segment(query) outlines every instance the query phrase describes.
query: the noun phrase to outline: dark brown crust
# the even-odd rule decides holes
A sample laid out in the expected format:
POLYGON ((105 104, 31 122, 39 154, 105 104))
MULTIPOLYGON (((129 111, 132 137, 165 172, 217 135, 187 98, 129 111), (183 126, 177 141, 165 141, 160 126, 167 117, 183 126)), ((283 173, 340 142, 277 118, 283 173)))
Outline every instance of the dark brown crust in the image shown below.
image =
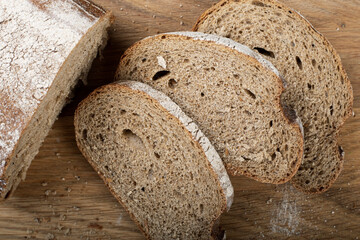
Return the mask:
POLYGON ((298 136, 299 141, 299 145, 301 145, 301 149, 299 149, 297 161, 288 177, 281 179, 278 181, 265 181, 262 179, 245 172, 240 169, 236 169, 229 164, 224 164, 226 165, 226 169, 230 175, 237 176, 243 175, 250 178, 260 182, 266 183, 279 184, 284 183, 290 180, 296 173, 298 169, 301 164, 303 156, 303 145, 304 143, 302 133, 299 125, 295 122, 287 118, 285 112, 281 103, 280 97, 285 88, 284 87, 283 80, 272 71, 262 65, 259 61, 252 57, 222 44, 210 41, 201 40, 197 40, 190 37, 180 35, 164 34, 153 36, 139 41, 134 44, 126 50, 120 59, 120 63, 115 75, 115 80, 119 80, 120 74, 119 74, 121 66, 124 64, 125 59, 128 55, 132 55, 136 49, 141 48, 143 44, 149 41, 153 41, 160 40, 164 38, 174 38, 192 41, 194 42, 198 41, 207 42, 208 44, 217 46, 219 48, 225 49, 246 58, 253 63, 261 68, 266 70, 271 75, 276 79, 278 85, 279 91, 279 96, 276 103, 278 107, 283 114, 285 120, 291 125, 298 136))
MULTIPOLYGON (((340 72, 348 89, 348 92, 351 96, 351 101, 347 110, 347 115, 342 118, 338 128, 336 130, 336 134, 334 140, 337 142, 340 129, 345 122, 347 118, 352 115, 353 98, 352 87, 344 68, 341 62, 341 59, 334 48, 328 40, 320 33, 302 16, 296 11, 292 9, 281 3, 274 0, 256 0, 261 4, 271 4, 277 6, 281 8, 285 11, 291 11, 295 17, 309 27, 313 32, 313 34, 317 34, 323 41, 324 44, 328 47, 340 69, 340 72)), ((192 28, 193 31, 197 31, 200 24, 206 19, 215 11, 219 8, 231 2, 249 2, 252 0, 223 0, 218 3, 203 13, 192 28)), ((308 191, 299 185, 296 184, 295 181, 291 181, 294 186, 301 191, 308 193, 319 193, 324 192, 329 189, 331 185, 335 182, 341 171, 343 164, 344 157, 340 156, 338 153, 338 149, 334 150, 340 157, 338 158, 339 170, 335 174, 333 178, 329 181, 328 185, 322 187, 316 190, 316 192, 308 191)))
MULTIPOLYGON (((141 225, 134 215, 133 215, 122 201, 122 199, 112 190, 105 177, 101 172, 97 166, 89 159, 91 159, 86 153, 82 147, 77 136, 78 129, 76 123, 78 119, 79 112, 83 105, 87 104, 99 93, 108 89, 112 92, 122 88, 131 91, 139 93, 152 102, 158 102, 143 91, 135 90, 127 86, 113 83, 98 88, 91 93, 88 97, 80 102, 75 112, 74 117, 74 121, 76 141, 78 148, 85 158, 102 179, 112 194, 118 201, 123 207, 147 239, 151 240, 151 237, 141 225)), ((225 194, 222 189, 220 183, 216 174, 211 166, 210 162, 207 161, 208 169, 213 177, 217 180, 219 188, 223 194, 222 208, 221 208, 220 212, 216 215, 211 223, 212 226, 216 225, 216 222, 225 211, 227 206, 225 194)), ((201 149, 204 156, 207 159, 207 158, 199 142, 195 140, 190 132, 184 127, 184 130, 192 140, 197 148, 201 149)), ((158 104, 161 109, 166 113, 168 118, 175 120, 182 126, 181 121, 170 113, 165 108, 158 104)), ((213 231, 213 227, 211 227, 210 232, 211 234, 213 231)))
MULTIPOLYGON (((0 176, 0 180, 3 184, 1 185, 6 186, 7 184, 8 179, 5 177, 6 175, 7 168, 16 151, 20 138, 15 145, 12 151, 6 159, 5 158, 6 163, 4 167, 2 176, 0 176)), ((96 8, 100 9, 105 12, 101 15, 98 21, 98 22, 103 21, 107 18, 111 19, 110 20, 110 24, 114 21, 114 17, 111 11, 107 12, 101 8, 91 2, 87 0, 79 0, 82 1, 87 2, 88 6, 92 8, 96 8)), ((82 40, 84 36, 88 34, 94 27, 94 26, 99 23, 95 23, 93 26, 88 29, 88 30, 79 41, 77 44, 69 54, 68 56, 70 56, 77 47, 82 40)), ((2 192, 5 190, 13 191, 10 188, 10 190, 5 188, 5 189, 0 186, 0 202, 2 201, 7 193, 2 192)), ((30 120, 28 121, 27 121, 25 126, 21 132, 20 136, 22 136, 25 131, 28 127, 29 123, 30 124, 31 120, 30 120)), ((66 59, 61 67, 60 66, 59 72, 61 71, 67 59, 66 59)), ((38 107, 36 110, 35 108, 33 115, 38 111, 38 107)), ((53 83, 52 83, 49 88, 53 87, 53 83)), ((54 79, 56 79, 58 75, 56 75, 54 79)), ((30 0, 33 1, 39 1, 37 0, 30 0)), ((44 97, 45 98, 47 94, 47 92, 44 97)), ((76 0, 72 0, 70 1, 74 1, 76 0)))

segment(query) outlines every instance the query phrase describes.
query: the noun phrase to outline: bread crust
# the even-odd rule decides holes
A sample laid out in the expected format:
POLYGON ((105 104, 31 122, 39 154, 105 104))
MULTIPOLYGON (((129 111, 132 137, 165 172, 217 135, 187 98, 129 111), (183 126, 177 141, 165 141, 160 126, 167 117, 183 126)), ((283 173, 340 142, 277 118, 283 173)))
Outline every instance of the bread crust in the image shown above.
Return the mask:
MULTIPOLYGON (((339 66, 339 70, 347 86, 348 92, 351 96, 349 107, 346 111, 347 115, 342 118, 338 128, 336 129, 336 133, 334 137, 334 141, 338 142, 339 131, 347 119, 352 115, 353 109, 352 110, 353 102, 353 92, 352 88, 351 83, 348 78, 347 74, 342 64, 340 56, 337 53, 335 49, 331 44, 326 38, 326 37, 316 30, 314 27, 305 17, 295 10, 275 0, 255 0, 260 4, 267 4, 274 5, 286 11, 291 11, 294 17, 296 18, 307 26, 313 31, 313 33, 320 37, 320 38, 327 47, 332 54, 335 60, 339 66)), ((339 150, 341 147, 336 143, 336 149, 334 149, 334 153, 338 156, 338 161, 339 167, 335 173, 334 177, 329 181, 327 185, 311 191, 305 189, 294 181, 291 181, 294 186, 299 190, 303 192, 312 194, 315 193, 320 193, 324 192, 329 189, 338 177, 341 171, 343 166, 344 156, 339 150)), ((253 0, 222 0, 204 12, 199 18, 191 30, 198 31, 199 25, 206 19, 215 11, 225 5, 232 2, 241 2, 239 3, 253 2, 253 0)))
MULTIPOLYGON (((249 48, 232 40, 228 41, 231 45, 228 45, 220 41, 220 42, 213 39, 206 39, 201 33, 191 32, 176 32, 174 33, 169 33, 161 34, 149 37, 137 42, 125 51, 120 60, 120 64, 116 72, 115 76, 115 80, 119 80, 121 65, 124 61, 127 55, 132 55, 137 49, 142 47, 142 45, 148 41, 153 41, 157 39, 161 40, 161 39, 169 37, 170 38, 176 38, 190 41, 197 42, 205 41, 212 45, 216 45, 217 47, 225 49, 239 55, 246 57, 250 61, 256 65, 267 70, 269 74, 273 76, 276 80, 276 85, 279 90, 279 94, 278 98, 276 102, 276 106, 280 109, 284 118, 292 127, 294 131, 298 136, 300 148, 297 154, 297 161, 288 177, 279 180, 275 182, 270 182, 273 184, 281 184, 286 182, 290 180, 296 173, 298 169, 301 164, 303 157, 303 147, 304 143, 303 138, 302 127, 300 119, 293 121, 289 119, 286 115, 284 110, 284 106, 282 105, 280 96, 285 89, 285 83, 281 76, 277 71, 275 67, 269 62, 265 60, 266 64, 259 62, 255 57, 263 59, 260 55, 253 51, 249 49, 252 53, 251 55, 245 51, 241 51, 242 47, 249 48), (241 47, 235 47, 236 46, 241 46, 241 47)), ((225 164, 227 172, 233 176, 242 175, 248 177, 260 182, 264 182, 262 179, 247 172, 242 171, 234 167, 229 164, 225 164)), ((210 35, 209 33, 204 35, 210 35)))
MULTIPOLYGON (((96 24, 96 23, 110 19, 111 24, 114 19, 111 12, 108 12, 99 6, 87 0, 65 0, 68 2, 77 5, 76 14, 80 14, 87 17, 92 16, 92 18, 90 21, 92 25, 82 35, 82 36, 70 52, 62 63, 55 77, 51 79, 51 83, 48 88, 48 89, 52 88, 54 83, 53 80, 57 78, 59 72, 61 72, 67 60, 68 56, 72 55, 74 51, 78 46, 85 35, 92 31, 96 24)), ((0 202, 8 194, 3 191, 9 191, 13 192, 14 189, 6 189, 8 184, 8 176, 6 176, 7 170, 12 158, 13 158, 18 147, 20 141, 23 134, 28 128, 32 118, 38 111, 42 101, 40 101, 31 113, 31 114, 21 121, 17 121, 8 127, 12 128, 16 128, 20 129, 19 134, 18 132, 19 137, 14 144, 10 153, 4 153, 4 159, 0 158, 0 164, 1 161, 5 162, 0 175, 0 202)), ((0 92, 1 100, 6 102, 3 106, 7 112, 11 112, 15 113, 13 117, 16 117, 18 113, 22 113, 22 109, 17 109, 13 102, 9 101, 5 96, 3 98, 1 90, 0 92)), ((43 3, 38 0, 26 0, 33 4, 41 11, 48 12, 47 5, 43 3)), ((40 98, 43 99, 47 96, 48 92, 47 90, 40 98)), ((56 0, 52 2, 63 1, 61 0, 56 0)), ((9 134, 11 133, 7 132, 3 135, 9 134)), ((22 97, 18 94, 18 98, 22 97)))
MULTIPOLYGON (((75 135, 77 136, 78 130, 77 124, 78 120, 79 112, 83 105, 87 104, 93 100, 99 92, 104 91, 118 91, 115 89, 122 89, 135 92, 144 96, 147 100, 152 102, 155 101, 157 102, 167 116, 167 118, 177 121, 180 125, 184 126, 185 131, 187 135, 191 138, 197 148, 202 150, 205 158, 208 159, 205 153, 204 149, 193 134, 189 131, 182 121, 176 116, 169 112, 167 108, 162 105, 160 99, 154 99, 151 95, 135 86, 134 82, 129 81, 120 84, 118 83, 113 83, 100 87, 92 92, 88 97, 80 102, 75 112, 74 117, 75 135)), ((107 180, 96 165, 91 160, 90 156, 87 155, 85 150, 80 143, 79 139, 80 137, 76 137, 76 142, 79 149, 85 158, 102 179, 112 194, 118 201, 148 240, 152 239, 147 231, 142 227, 140 223, 123 202, 119 195, 118 197, 110 186, 107 180)), ((214 216, 209 232, 211 233, 216 222, 225 211, 231 207, 227 204, 228 199, 231 206, 233 194, 230 198, 226 196, 226 193, 223 189, 222 194, 223 193, 222 209, 214 216)), ((207 161, 208 169, 213 177, 218 180, 218 187, 222 189, 219 178, 213 167, 209 161, 207 161)), ((233 189, 230 181, 230 188, 233 189)), ((177 106, 174 102, 172 106, 177 106)))

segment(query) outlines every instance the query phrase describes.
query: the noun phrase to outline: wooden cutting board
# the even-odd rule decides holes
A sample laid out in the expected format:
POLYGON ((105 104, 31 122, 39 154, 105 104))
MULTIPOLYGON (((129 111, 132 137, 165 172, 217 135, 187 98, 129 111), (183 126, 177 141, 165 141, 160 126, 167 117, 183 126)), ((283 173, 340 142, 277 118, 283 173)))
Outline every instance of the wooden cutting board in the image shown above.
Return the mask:
MULTIPOLYGON (((111 39, 101 58, 95 60, 89 76, 87 86, 75 89, 75 100, 65 108, 49 134, 28 172, 26 181, 21 184, 13 197, 7 201, 0 204, 0 239, 143 239, 142 235, 121 206, 112 196, 100 179, 80 153, 75 144, 73 124, 73 113, 76 106, 91 90, 103 84, 111 82, 121 55, 127 47, 144 37, 158 33, 171 31, 190 30, 199 15, 217 1, 213 0, 96 0, 94 1, 115 14, 116 20, 110 32, 111 39)), ((295 190, 290 184, 280 185, 261 184, 244 177, 232 177, 235 193, 235 200, 231 210, 222 220, 222 225, 227 231, 227 239, 358 239, 360 235, 360 83, 360 0, 282 0, 291 7, 299 11, 312 22, 315 27, 327 37, 340 54, 354 89, 354 110, 359 116, 350 118, 341 131, 340 142, 347 154, 343 172, 330 190, 321 195, 306 195, 295 190)))

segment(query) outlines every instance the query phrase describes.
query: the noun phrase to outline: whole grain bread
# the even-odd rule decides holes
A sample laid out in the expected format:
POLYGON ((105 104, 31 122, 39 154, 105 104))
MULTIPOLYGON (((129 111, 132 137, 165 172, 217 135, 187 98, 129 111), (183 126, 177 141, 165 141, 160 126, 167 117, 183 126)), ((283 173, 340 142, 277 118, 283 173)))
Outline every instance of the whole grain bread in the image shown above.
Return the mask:
POLYGON ((70 91, 74 86, 79 78, 85 78, 93 60, 97 56, 98 50, 106 45, 107 35, 106 30, 109 26, 112 18, 110 13, 86 0, 59 0, 47 1, 18 0, 14 1, 0 1, 0 199, 7 198, 14 191, 21 180, 25 178, 26 172, 32 160, 63 106, 70 91))
POLYGON ((313 28, 309 22, 297 12, 274 0, 223 0, 205 12, 194 26, 193 30, 225 36, 238 42, 247 44, 252 49, 257 51, 274 64, 289 84, 282 98, 286 104, 295 109, 300 117, 304 126, 305 141, 304 150, 304 160, 297 173, 292 180, 293 185, 303 191, 311 193, 322 192, 328 189, 338 176, 342 168, 344 153, 337 143, 337 136, 340 128, 352 112, 353 97, 352 88, 341 62, 340 58, 327 39, 313 28))
POLYGON ((202 239, 219 238, 216 224, 221 214, 232 205, 233 193, 232 185, 220 158, 214 148, 192 120, 183 113, 181 109, 164 94, 153 89, 149 86, 139 82, 126 81, 120 84, 115 83, 98 88, 87 98, 80 103, 76 111, 74 121, 77 144, 85 157, 102 178, 113 194, 129 213, 148 239, 202 239))
POLYGON ((287 118, 284 113, 285 108, 281 105, 280 96, 284 88, 276 69, 258 54, 246 47, 228 39, 212 35, 190 32, 162 34, 147 38, 135 44, 126 51, 122 57, 116 75, 116 80, 127 79, 141 81, 166 94, 183 109, 186 114, 194 120, 213 144, 223 160, 228 172, 234 175, 244 175, 262 182, 271 183, 282 183, 287 181, 295 174, 301 161, 303 148, 302 136, 298 121, 294 116, 287 118))

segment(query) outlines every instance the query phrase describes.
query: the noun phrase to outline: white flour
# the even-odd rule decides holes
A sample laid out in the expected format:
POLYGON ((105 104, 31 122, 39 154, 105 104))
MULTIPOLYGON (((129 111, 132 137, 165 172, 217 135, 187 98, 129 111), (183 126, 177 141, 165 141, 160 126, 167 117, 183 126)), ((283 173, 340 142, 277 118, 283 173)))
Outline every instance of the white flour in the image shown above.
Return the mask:
POLYGON ((282 185, 280 185, 276 188, 281 192, 283 196, 281 200, 278 204, 274 205, 274 209, 272 209, 272 213, 270 222, 270 226, 273 233, 279 233, 283 234, 287 236, 292 236, 296 234, 300 233, 301 229, 299 229, 299 224, 301 223, 302 219, 300 215, 301 211, 301 207, 299 204, 303 198, 303 194, 299 192, 289 183, 282 185))

